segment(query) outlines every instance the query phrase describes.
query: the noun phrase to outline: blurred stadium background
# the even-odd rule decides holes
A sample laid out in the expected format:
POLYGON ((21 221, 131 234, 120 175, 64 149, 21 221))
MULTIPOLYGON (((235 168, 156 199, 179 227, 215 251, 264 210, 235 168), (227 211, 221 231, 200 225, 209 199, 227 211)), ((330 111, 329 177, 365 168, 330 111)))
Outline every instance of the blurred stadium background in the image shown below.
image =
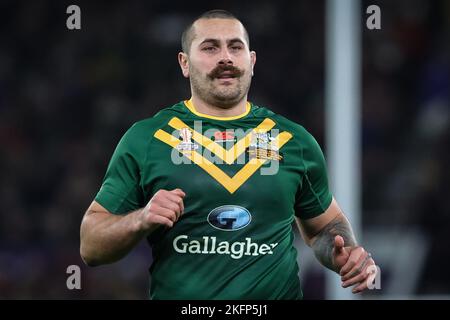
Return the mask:
MULTIPOLYGON (((205 2, 165 1, 90 2, 86 1, 23 1, 1 0, 0 8, 0 299, 81 299, 104 298, 146 299, 148 287, 148 270, 152 257, 145 242, 119 263, 93 268, 84 267, 79 255, 79 225, 84 212, 99 188, 109 159, 119 138, 133 122, 151 116, 157 111, 189 96, 189 83, 181 77, 176 58, 181 31, 190 19, 209 9, 220 8, 229 10, 243 20, 249 30, 252 48, 259 54, 249 99, 301 123, 312 133, 326 151, 325 114, 325 1, 209 1, 205 2), (70 32, 66 27, 66 7, 74 3, 81 7, 82 30, 70 32), (66 286, 66 267, 74 264, 82 267, 82 289, 69 291, 66 286)), ((450 2, 445 0, 388 0, 382 1, 361 1, 362 46, 361 147, 361 204, 362 242, 372 253, 382 270, 381 289, 365 293, 362 298, 450 298, 450 208, 448 201, 450 194, 450 2), (366 7, 372 4, 380 5, 382 17, 381 31, 365 29, 366 7)), ((317 266, 310 250, 299 244, 301 274, 305 296, 309 299, 327 299, 325 287, 326 278, 323 268, 317 266)))

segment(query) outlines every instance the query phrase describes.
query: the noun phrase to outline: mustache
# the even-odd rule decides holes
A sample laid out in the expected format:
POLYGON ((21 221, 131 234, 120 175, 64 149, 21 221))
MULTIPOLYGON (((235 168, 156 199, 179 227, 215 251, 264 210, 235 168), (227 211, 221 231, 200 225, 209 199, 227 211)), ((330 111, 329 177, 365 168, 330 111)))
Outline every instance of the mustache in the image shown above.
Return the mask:
POLYGON ((244 73, 244 71, 234 66, 230 65, 219 65, 216 67, 209 73, 207 75, 211 80, 219 77, 225 72, 229 73, 230 76, 234 78, 241 77, 244 73))

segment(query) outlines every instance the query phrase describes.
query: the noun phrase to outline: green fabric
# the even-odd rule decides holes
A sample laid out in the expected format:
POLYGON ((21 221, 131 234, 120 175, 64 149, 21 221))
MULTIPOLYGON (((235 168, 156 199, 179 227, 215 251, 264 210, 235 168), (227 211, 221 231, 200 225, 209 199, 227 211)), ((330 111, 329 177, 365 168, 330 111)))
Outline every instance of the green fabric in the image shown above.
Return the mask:
MULTIPOLYGON (((153 117, 136 123, 125 134, 117 146, 109 165, 101 188, 95 200, 112 213, 123 214, 143 207, 159 189, 171 190, 179 187, 187 194, 184 200, 185 212, 172 229, 161 227, 148 237, 153 253, 153 262, 150 269, 151 277, 150 299, 301 299, 302 294, 298 277, 297 253, 293 245, 294 236, 292 225, 295 215, 306 220, 323 213, 331 203, 332 196, 329 190, 325 162, 321 149, 313 137, 301 126, 262 107, 252 105, 249 114, 235 120, 219 120, 199 117, 188 110, 183 101, 163 110, 153 117), (248 130, 255 128, 265 119, 271 119, 275 125, 270 133, 273 139, 280 133, 287 132, 293 136, 278 150, 282 160, 268 160, 232 193, 226 187, 195 163, 173 164, 172 158, 188 160, 180 152, 154 136, 161 130, 181 140, 180 133, 168 124, 174 117, 180 120, 189 127, 206 135, 216 129, 220 131, 235 129, 235 141, 240 140, 248 130), (245 227, 225 230, 215 227, 208 222, 208 215, 215 209, 224 205, 234 206, 222 216, 240 211, 245 222, 244 210, 248 210, 252 220, 245 227), (278 166, 276 174, 262 175, 261 171, 278 166)), ((199 148, 194 151, 202 154, 231 178, 241 170, 249 160, 248 152, 232 164, 218 163, 215 154, 191 140, 199 148)), ((228 150, 235 142, 225 142, 221 145, 228 150)))

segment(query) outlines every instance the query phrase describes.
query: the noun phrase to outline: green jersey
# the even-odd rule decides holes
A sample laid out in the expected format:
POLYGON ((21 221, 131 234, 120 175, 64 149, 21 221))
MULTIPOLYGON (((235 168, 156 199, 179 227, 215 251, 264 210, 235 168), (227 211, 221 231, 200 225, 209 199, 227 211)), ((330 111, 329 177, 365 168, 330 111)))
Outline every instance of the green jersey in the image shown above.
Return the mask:
POLYGON ((238 116, 225 118, 210 116, 197 112, 189 99, 161 111, 153 117, 136 123, 123 136, 112 157, 101 188, 95 200, 112 213, 125 214, 145 206, 159 189, 173 190, 178 187, 185 192, 184 213, 172 228, 162 226, 149 235, 148 240, 152 248, 153 260, 150 270, 151 278, 150 299, 302 299, 302 294, 298 275, 297 252, 293 245, 293 223, 295 215, 302 219, 308 219, 323 213, 331 203, 332 196, 329 190, 325 162, 321 149, 313 137, 301 126, 265 108, 248 103, 246 112, 238 116))

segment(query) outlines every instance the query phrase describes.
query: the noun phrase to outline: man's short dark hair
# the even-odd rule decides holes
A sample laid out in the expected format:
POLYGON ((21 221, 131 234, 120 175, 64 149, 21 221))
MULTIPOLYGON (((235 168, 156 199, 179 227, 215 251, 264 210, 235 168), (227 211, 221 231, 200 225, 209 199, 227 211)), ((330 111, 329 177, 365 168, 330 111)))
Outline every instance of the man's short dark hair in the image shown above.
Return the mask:
POLYGON ((225 10, 215 9, 216 10, 211 10, 204 13, 199 16, 194 20, 185 29, 182 34, 181 40, 182 52, 189 53, 192 42, 195 36, 195 33, 193 29, 193 26, 196 21, 202 19, 216 19, 214 18, 223 19, 230 19, 239 21, 243 25, 244 31, 244 37, 247 42, 248 46, 250 46, 248 33, 245 27, 239 19, 231 13, 225 10))

